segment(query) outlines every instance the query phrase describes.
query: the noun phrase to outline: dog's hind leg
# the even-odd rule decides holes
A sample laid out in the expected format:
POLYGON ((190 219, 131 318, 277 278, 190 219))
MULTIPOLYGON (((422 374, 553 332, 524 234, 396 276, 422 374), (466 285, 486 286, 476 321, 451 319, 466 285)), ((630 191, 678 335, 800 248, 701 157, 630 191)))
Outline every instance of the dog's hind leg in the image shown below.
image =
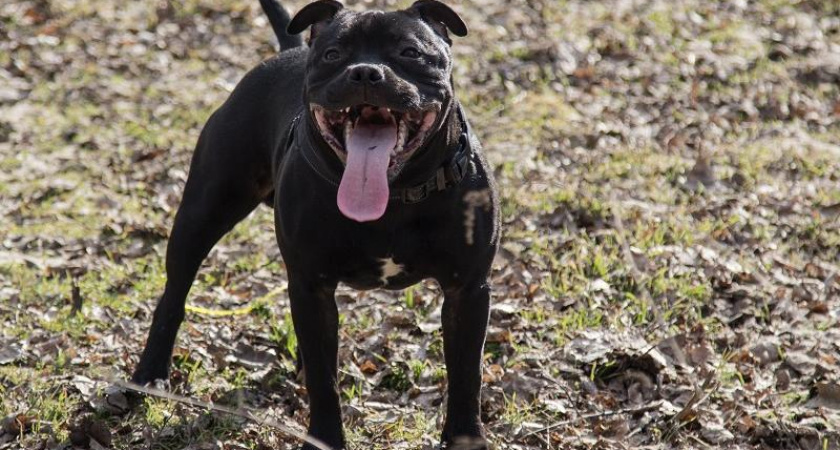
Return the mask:
POLYGON ((167 380, 172 352, 178 330, 185 316, 185 300, 201 264, 217 241, 248 215, 271 191, 270 176, 267 172, 269 166, 246 152, 229 151, 232 147, 223 145, 203 146, 200 140, 191 168, 180 207, 177 212, 167 247, 166 262, 167 281, 164 292, 155 310, 146 345, 139 362, 132 376, 132 381, 143 385, 158 379, 167 380), (262 173, 261 167, 265 167, 266 173, 262 173))

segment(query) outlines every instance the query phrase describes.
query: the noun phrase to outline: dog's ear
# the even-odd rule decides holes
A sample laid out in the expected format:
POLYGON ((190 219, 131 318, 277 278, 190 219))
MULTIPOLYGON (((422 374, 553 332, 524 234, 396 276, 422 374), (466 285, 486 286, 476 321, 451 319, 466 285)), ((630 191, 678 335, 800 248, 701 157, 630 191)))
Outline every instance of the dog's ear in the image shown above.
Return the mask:
POLYGON ((310 43, 322 29, 326 27, 344 6, 336 0, 318 0, 307 5, 296 14, 287 27, 287 33, 291 35, 296 35, 311 27, 309 41, 310 43))
POLYGON ((448 31, 460 37, 464 37, 469 33, 466 25, 462 19, 455 11, 445 4, 436 0, 417 0, 409 9, 417 14, 424 20, 451 45, 451 41, 448 35, 448 31))

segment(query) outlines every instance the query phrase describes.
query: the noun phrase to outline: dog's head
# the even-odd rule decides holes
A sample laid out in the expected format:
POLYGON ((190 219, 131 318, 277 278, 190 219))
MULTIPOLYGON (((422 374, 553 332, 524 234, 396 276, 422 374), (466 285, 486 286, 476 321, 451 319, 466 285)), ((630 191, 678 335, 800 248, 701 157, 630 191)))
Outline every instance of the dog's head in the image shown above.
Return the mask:
POLYGON ((387 204, 389 182, 394 180, 409 160, 438 129, 453 103, 452 70, 449 33, 465 37, 467 29, 463 21, 451 8, 435 0, 419 0, 408 9, 391 12, 374 11, 351 12, 334 0, 319 0, 304 7, 289 24, 288 32, 295 35, 310 28, 309 43, 310 47, 305 78, 304 101, 308 104, 313 121, 321 136, 345 167, 338 198, 339 209, 347 216, 358 221, 377 220, 384 212, 387 204))

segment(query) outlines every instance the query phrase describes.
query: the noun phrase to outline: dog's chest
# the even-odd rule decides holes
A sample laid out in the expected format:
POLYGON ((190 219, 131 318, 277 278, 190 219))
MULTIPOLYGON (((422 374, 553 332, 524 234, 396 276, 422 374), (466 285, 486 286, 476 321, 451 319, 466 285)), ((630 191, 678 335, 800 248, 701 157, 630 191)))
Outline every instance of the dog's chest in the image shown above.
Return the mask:
POLYGON ((389 279, 393 278, 402 274, 404 269, 404 265, 396 263, 392 257, 379 259, 382 265, 380 270, 381 274, 380 278, 379 278, 383 285, 383 286, 387 286, 389 279))
POLYGON ((434 203, 431 199, 421 205, 422 209, 396 203, 390 206, 384 217, 376 222, 362 223, 353 222, 341 215, 335 206, 335 193, 322 185, 298 176, 301 171, 291 171, 278 190, 277 226, 279 243, 288 265, 298 267, 300 271, 325 279, 338 281, 358 289, 373 289, 377 288, 402 289, 427 278, 434 278, 439 271, 452 264, 450 236, 458 236, 457 225, 447 203, 434 203), (301 190, 298 183, 307 187, 301 190))
POLYGON ((424 277, 411 262, 397 255, 390 255, 378 257, 366 256, 345 264, 340 272, 339 280, 352 287, 358 289, 372 289, 376 288, 401 289, 420 281, 424 277))

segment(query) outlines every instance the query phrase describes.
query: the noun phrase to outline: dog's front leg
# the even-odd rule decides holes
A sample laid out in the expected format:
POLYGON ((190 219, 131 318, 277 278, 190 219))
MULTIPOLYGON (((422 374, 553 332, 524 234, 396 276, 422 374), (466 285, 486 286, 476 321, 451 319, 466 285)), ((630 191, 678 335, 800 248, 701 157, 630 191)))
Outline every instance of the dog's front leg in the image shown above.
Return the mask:
POLYGON ((448 400, 442 440, 445 448, 472 449, 486 449, 486 443, 480 417, 481 368, 483 349, 489 317, 489 287, 485 279, 479 279, 461 285, 443 286, 445 296, 442 313, 445 359, 448 377, 448 400))
MULTIPOLYGON (((185 307, 186 299, 201 264, 216 242, 255 209, 261 200, 256 184, 238 176, 250 167, 236 167, 229 164, 212 164, 216 159, 205 160, 200 156, 208 154, 211 148, 198 146, 182 201, 177 213, 167 247, 165 268, 167 277, 164 293, 156 306, 147 341, 139 362, 132 376, 134 382, 143 385, 168 378, 170 362, 178 330, 185 317, 185 307)), ((224 149, 212 148, 217 159, 224 149)), ((241 164, 252 163, 246 158, 241 158, 241 164)))
MULTIPOLYGON (((310 407, 309 434, 335 449, 344 448, 344 438, 341 420, 337 379, 338 313, 334 297, 336 283, 327 283, 311 280, 304 276, 296 276, 290 273, 289 289, 292 317, 302 359, 310 407)), ((307 444, 303 448, 307 450, 315 448, 307 444)))

